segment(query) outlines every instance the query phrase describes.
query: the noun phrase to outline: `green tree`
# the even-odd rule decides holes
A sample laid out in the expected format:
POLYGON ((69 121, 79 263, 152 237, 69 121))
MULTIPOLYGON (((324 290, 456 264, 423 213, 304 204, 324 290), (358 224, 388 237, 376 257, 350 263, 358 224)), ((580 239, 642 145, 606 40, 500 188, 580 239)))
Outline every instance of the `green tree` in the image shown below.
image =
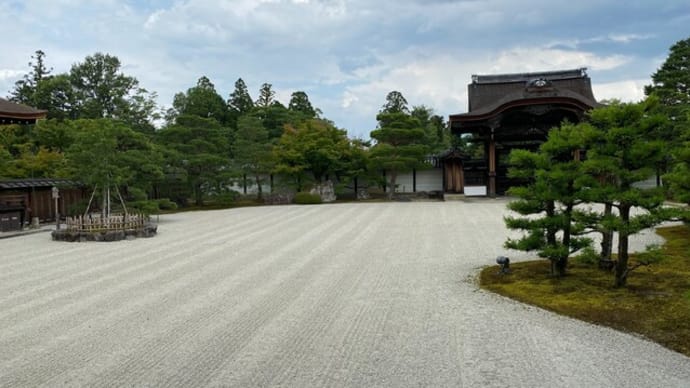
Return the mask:
POLYGON ((511 177, 526 179, 532 181, 528 186, 510 188, 510 194, 520 198, 508 204, 508 208, 519 214, 519 217, 505 216, 505 224, 509 229, 526 231, 524 235, 517 239, 508 239, 504 245, 508 248, 526 251, 537 251, 540 257, 550 260, 552 274, 559 277, 565 276, 570 255, 589 245, 591 240, 578 236, 584 229, 584 224, 575 221, 574 214, 576 206, 581 202, 581 187, 578 180, 582 174, 579 153, 584 145, 588 127, 584 125, 575 125, 565 122, 561 127, 550 131, 547 141, 541 145, 538 152, 517 149, 512 151, 509 157, 511 167, 509 173, 511 177))
POLYGON ((659 99, 662 113, 670 119, 664 131, 660 133, 658 137, 667 142, 667 147, 673 150, 662 159, 661 171, 668 171, 668 166, 672 166, 670 173, 665 176, 666 181, 670 184, 671 193, 681 201, 690 202, 690 195, 686 194, 690 185, 686 174, 688 167, 688 149, 690 137, 690 38, 676 42, 671 48, 669 55, 663 64, 652 76, 652 84, 645 87, 645 93, 649 96, 654 96, 659 99))
POLYGON ((425 141, 429 146, 432 153, 440 152, 449 148, 450 144, 450 137, 448 128, 443 117, 435 114, 432 108, 421 105, 419 106, 414 106, 410 114, 412 116, 418 119, 425 132, 425 141))
POLYGON ((35 106, 37 108, 48 110, 47 119, 57 119, 61 120, 78 118, 79 113, 77 109, 79 102, 75 91, 72 86, 69 75, 65 73, 44 78, 37 86, 34 96, 35 106))
POLYGON ((392 113, 380 113, 376 116, 379 123, 378 128, 370 133, 371 138, 376 140, 376 145, 371 149, 370 160, 374 167, 385 171, 389 180, 387 184, 389 188, 388 195, 389 199, 393 197, 396 187, 396 181, 399 173, 409 171, 424 166, 424 159, 430 149, 425 143, 425 132, 417 119, 400 111, 392 113))
POLYGON ((386 97, 386 103, 382 107, 379 113, 403 113, 407 114, 411 112, 408 107, 408 103, 404 96, 398 91, 390 91, 386 97))
POLYGON ((140 125, 141 123, 133 120, 132 113, 137 112, 136 117, 144 116, 148 119, 156 105, 152 102, 156 95, 149 94, 146 90, 139 87, 139 82, 133 77, 125 75, 120 71, 121 64, 118 58, 107 54, 97 53, 85 58, 83 62, 73 65, 70 71, 70 80, 78 102, 79 118, 113 118, 125 121, 129 124, 140 125))
POLYGON ((587 194, 588 200, 609 205, 617 209, 617 214, 613 213, 602 217, 601 229, 615 231, 618 235, 618 254, 615 272, 615 287, 625 286, 630 269, 629 264, 629 237, 648 227, 652 227, 668 217, 662 205, 664 198, 663 192, 657 188, 650 189, 637 186, 635 183, 645 180, 653 174, 656 166, 664 154, 664 141, 650 141, 645 135, 655 130, 654 126, 659 125, 659 119, 654 115, 650 115, 648 102, 635 104, 614 102, 606 107, 594 109, 589 118, 595 130, 587 145, 587 158, 583 164, 583 169, 589 180, 586 185, 591 188, 587 194), (640 212, 633 212, 633 208, 639 208, 640 212))
POLYGON ((257 187, 257 199, 262 200, 262 186, 266 175, 270 173, 273 167, 272 145, 269 139, 269 135, 258 118, 251 116, 243 116, 239 119, 233 147, 234 162, 241 173, 252 176, 257 187))
POLYGON ((259 92, 259 96, 255 103, 255 106, 262 109, 266 109, 270 107, 274 103, 275 95, 275 91, 272 90, 272 84, 263 83, 259 92))
POLYGON ((309 119, 318 117, 317 111, 312 105, 306 93, 302 91, 297 91, 291 94, 291 98, 288 105, 288 109, 294 112, 298 112, 304 115, 304 117, 309 119))
POLYGON ((230 141, 231 131, 212 118, 205 118, 194 115, 185 115, 177 117, 174 125, 168 125, 156 133, 157 142, 166 149, 167 168, 173 175, 181 171, 184 175, 180 178, 187 186, 197 205, 203 205, 204 195, 223 192, 230 182, 230 141))
POLYGON ((336 175, 344 171, 344 158, 348 150, 349 142, 345 131, 337 128, 329 121, 320 119, 311 119, 299 123, 295 126, 287 125, 285 131, 274 148, 274 153, 276 160, 276 171, 292 176, 295 180, 298 192, 302 190, 306 172, 311 172, 315 180, 320 183, 329 175, 336 175))
POLYGON ((28 65, 31 69, 23 78, 15 83, 15 87, 11 93, 11 100, 15 102, 31 106, 38 107, 38 103, 36 99, 36 93, 38 86, 43 80, 49 76, 52 69, 48 69, 45 64, 45 53, 41 50, 37 50, 31 57, 31 59, 28 65))
POLYGON ((238 117, 249 113, 254 109, 254 104, 247 87, 245 83, 241 77, 235 83, 235 89, 230 95, 228 102, 228 108, 238 117))
POLYGON ((197 81, 197 86, 188 89, 185 93, 178 93, 174 96, 173 107, 173 111, 169 119, 174 120, 180 116, 195 116, 208 119, 212 119, 223 125, 228 123, 228 109, 227 105, 221 96, 217 93, 213 84, 207 77, 203 76, 197 81))
POLYGON ((102 209, 106 210, 110 201, 108 194, 111 189, 122 193, 124 201, 127 193, 135 191, 150 192, 155 184, 163 179, 162 156, 157 147, 151 142, 147 136, 134 130, 123 122, 110 119, 81 119, 73 122, 72 126, 75 130, 73 142, 65 153, 70 173, 73 178, 99 190, 103 195, 102 209))
POLYGON ((659 69, 652 76, 652 85, 646 86, 645 91, 646 95, 656 94, 661 100, 662 104, 671 107, 687 107, 690 103, 690 38, 688 38, 677 42, 671 47, 669 56, 659 69))

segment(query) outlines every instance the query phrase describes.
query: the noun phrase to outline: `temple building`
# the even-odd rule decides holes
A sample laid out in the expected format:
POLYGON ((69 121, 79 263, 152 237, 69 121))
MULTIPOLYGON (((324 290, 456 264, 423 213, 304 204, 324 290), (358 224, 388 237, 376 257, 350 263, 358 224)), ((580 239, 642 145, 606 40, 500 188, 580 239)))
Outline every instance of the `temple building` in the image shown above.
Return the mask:
POLYGON ((473 152, 453 150, 440 156, 443 168, 443 192, 493 196, 504 194, 509 187, 522 183, 507 177, 508 166, 507 162, 510 151, 515 148, 535 150, 545 141, 549 130, 560 125, 565 119, 574 124, 580 122, 587 111, 600 105, 593 96, 590 79, 584 68, 570 70, 496 75, 472 75, 472 82, 468 86, 468 113, 450 115, 449 124, 451 133, 462 138, 473 152))
POLYGON ((46 118, 47 112, 46 110, 40 110, 25 105, 14 103, 0 97, 0 125, 15 124, 35 124, 37 120, 46 118))

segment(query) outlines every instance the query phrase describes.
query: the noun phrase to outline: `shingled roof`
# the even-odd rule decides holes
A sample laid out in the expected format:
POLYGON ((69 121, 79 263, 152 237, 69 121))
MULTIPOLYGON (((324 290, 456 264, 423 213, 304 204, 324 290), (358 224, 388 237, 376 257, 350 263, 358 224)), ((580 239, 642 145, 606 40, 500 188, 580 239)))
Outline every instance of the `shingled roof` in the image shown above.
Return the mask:
POLYGON ((29 106, 12 102, 2 98, 0 98, 0 123, 10 124, 11 123, 25 123, 31 121, 35 122, 35 120, 45 118, 48 111, 33 108, 29 106))
POLYGON ((527 103, 538 100, 543 101, 551 100, 556 101, 572 101, 589 108, 599 106, 593 95, 590 80, 584 68, 556 71, 490 75, 472 75, 472 83, 468 85, 468 113, 453 115, 455 117, 462 117, 485 116, 501 110, 500 108, 522 102, 527 103))

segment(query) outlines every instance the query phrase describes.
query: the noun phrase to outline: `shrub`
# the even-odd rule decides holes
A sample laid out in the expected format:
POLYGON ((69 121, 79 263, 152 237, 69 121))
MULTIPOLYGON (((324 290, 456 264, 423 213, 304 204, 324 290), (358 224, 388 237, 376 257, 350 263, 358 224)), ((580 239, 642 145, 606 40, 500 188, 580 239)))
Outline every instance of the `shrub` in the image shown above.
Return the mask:
POLYGON ((162 210, 174 210, 178 208, 177 203, 176 203, 172 201, 168 198, 163 198, 158 200, 158 208, 162 210))
POLYGON ((306 192, 298 192, 297 194, 296 192, 294 199, 294 203, 299 204, 318 204, 322 203, 321 197, 317 194, 313 194, 306 192))

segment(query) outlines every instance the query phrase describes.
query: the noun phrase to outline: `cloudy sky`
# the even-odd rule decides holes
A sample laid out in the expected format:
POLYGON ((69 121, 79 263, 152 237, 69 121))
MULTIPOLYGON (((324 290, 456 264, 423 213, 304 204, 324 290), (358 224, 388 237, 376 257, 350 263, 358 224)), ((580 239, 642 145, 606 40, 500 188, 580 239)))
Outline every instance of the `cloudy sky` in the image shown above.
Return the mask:
POLYGON ((238 77, 244 78, 254 99, 262 82, 272 83, 279 100, 286 105, 292 92, 303 89, 324 115, 353 136, 366 137, 376 124, 375 116, 390 90, 400 90, 411 105, 427 105, 443 116, 467 111, 467 88, 471 75, 564 69, 587 67, 597 99, 640 100, 652 74, 667 56, 670 45, 690 36, 690 0, 677 0, 337 0, 0 0, 0 29, 4 44, 0 60, 0 96, 8 95, 13 85, 28 69, 27 63, 35 50, 45 51, 47 63, 56 72, 64 72, 88 55, 101 51, 121 58, 124 74, 135 76, 143 87, 158 93, 161 107, 170 106, 174 94, 195 85, 197 78, 206 74, 226 100, 238 77))

